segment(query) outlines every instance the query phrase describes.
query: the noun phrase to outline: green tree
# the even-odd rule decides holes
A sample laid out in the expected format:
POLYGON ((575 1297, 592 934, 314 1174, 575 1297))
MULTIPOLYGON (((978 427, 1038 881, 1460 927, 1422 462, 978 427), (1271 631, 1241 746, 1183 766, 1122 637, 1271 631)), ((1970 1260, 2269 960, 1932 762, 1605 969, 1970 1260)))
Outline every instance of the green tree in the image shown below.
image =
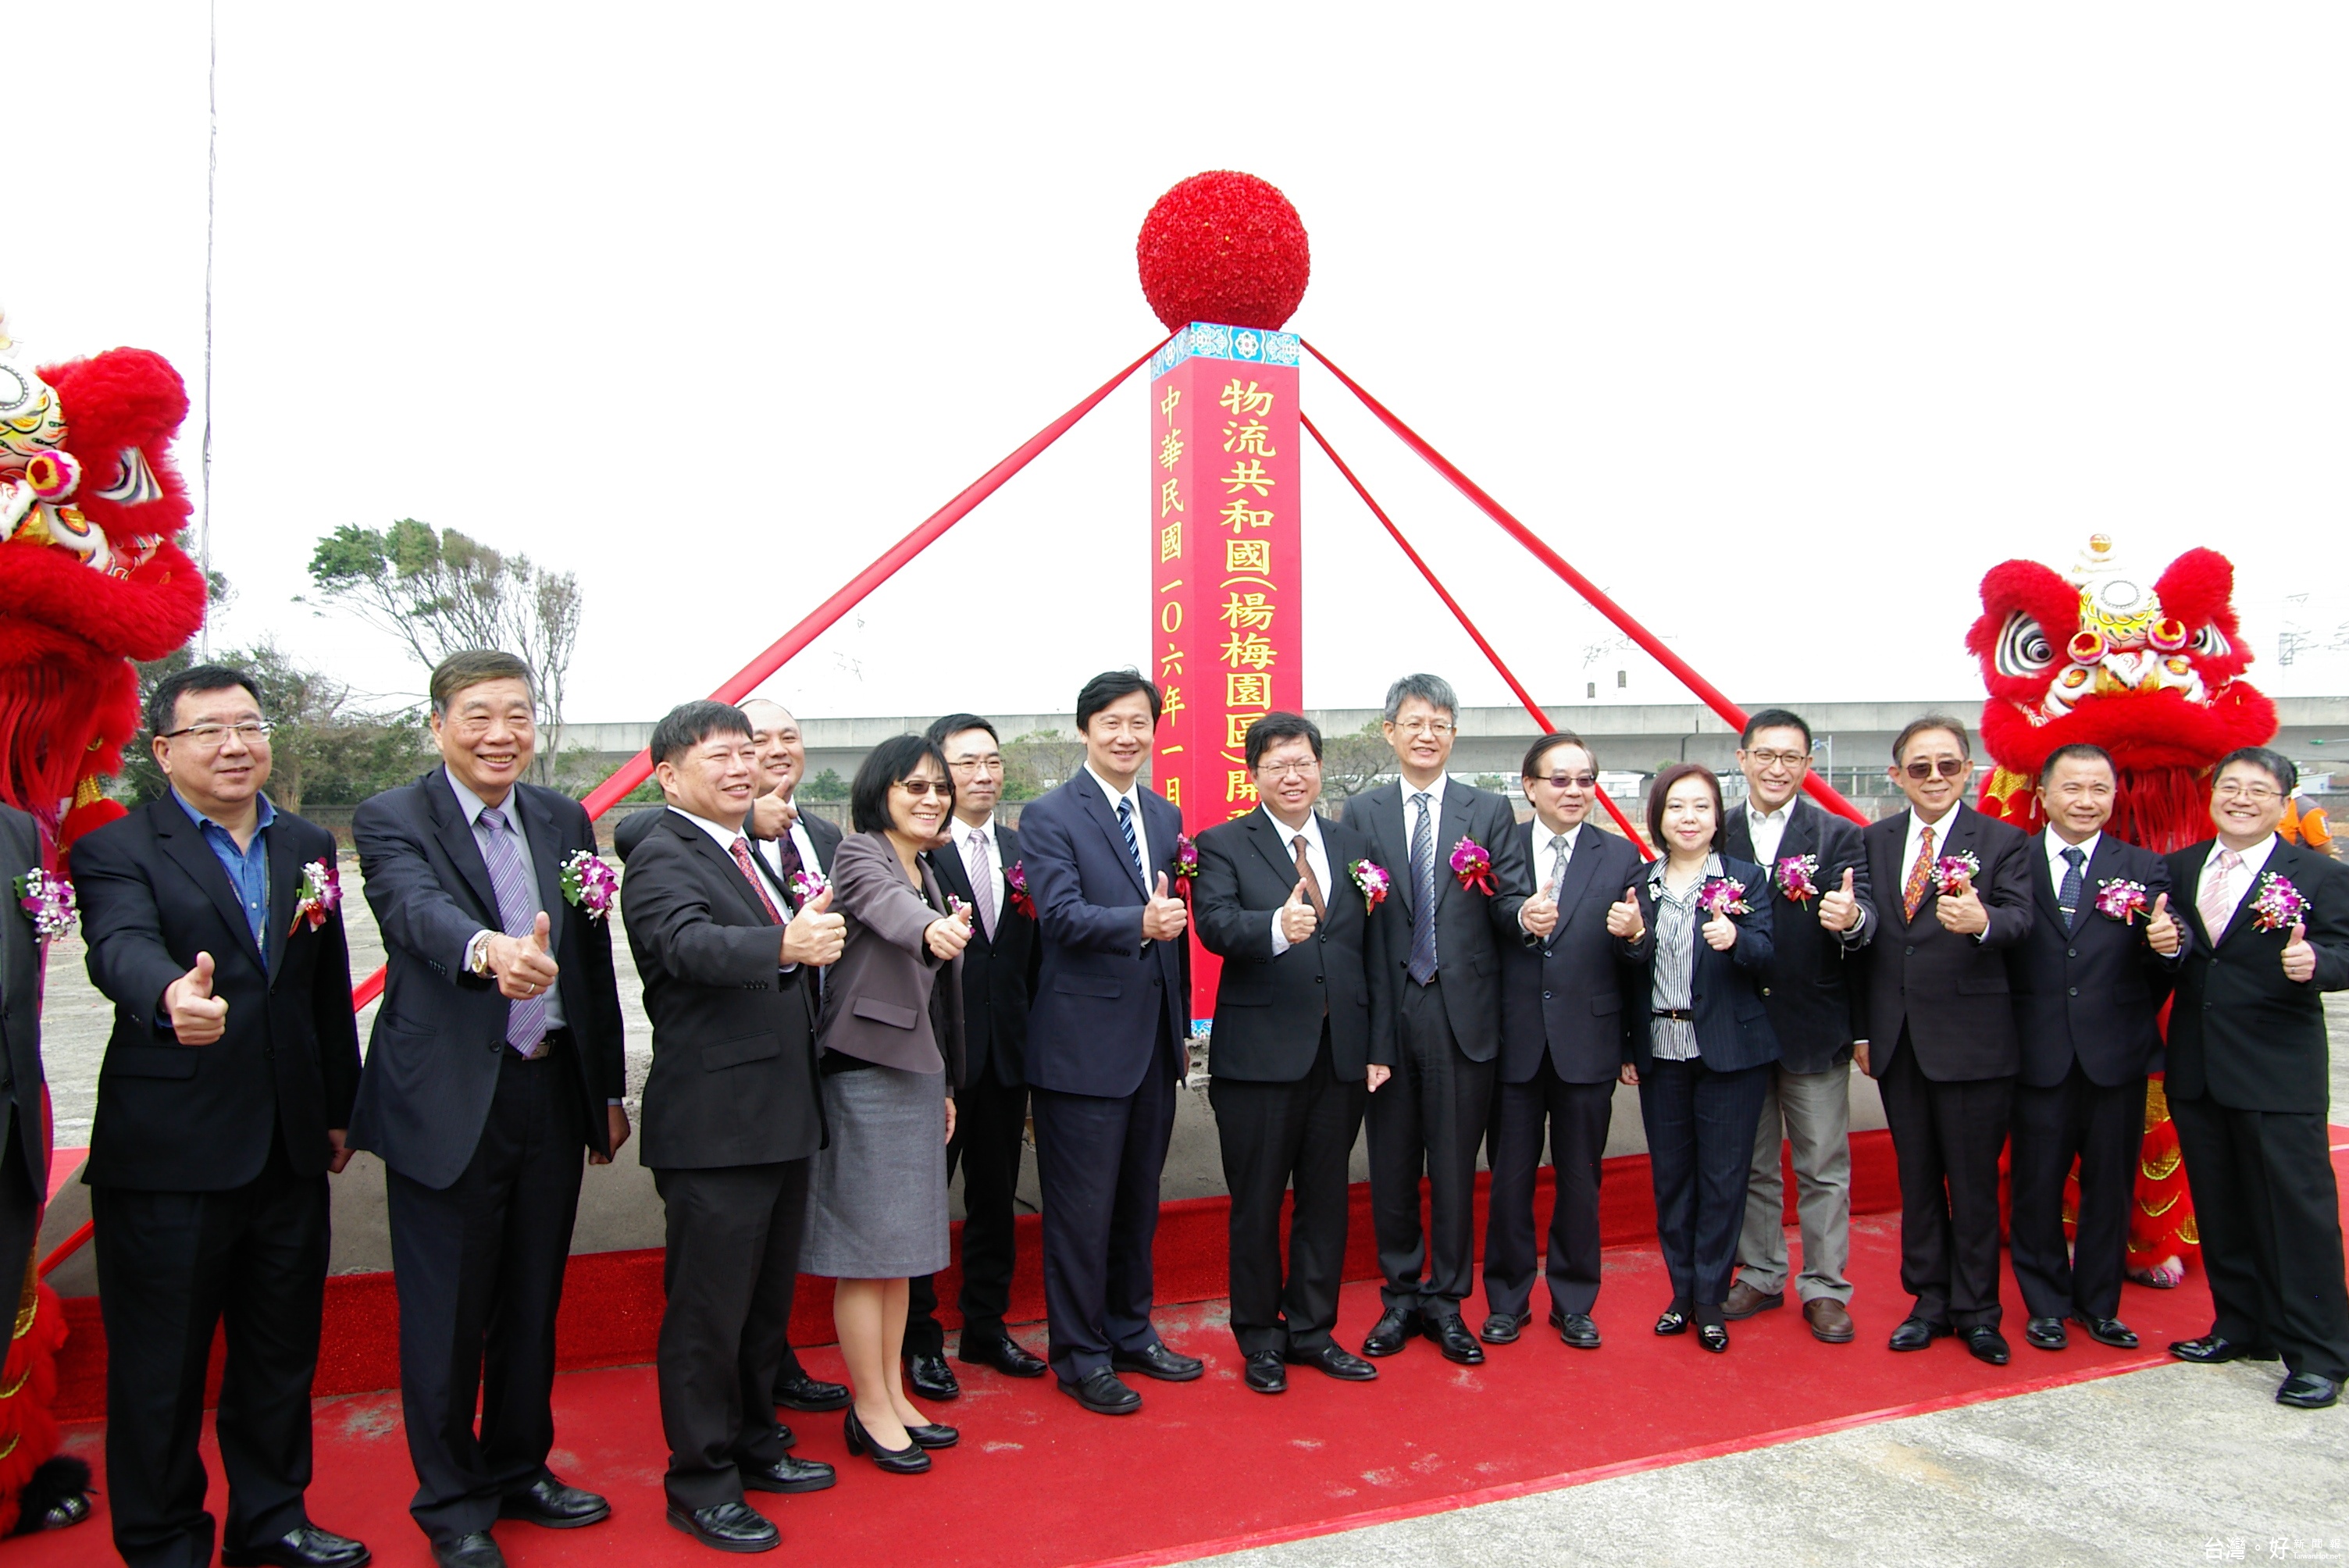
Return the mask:
POLYGON ((819 801, 835 801, 848 799, 851 786, 834 769, 828 768, 821 772, 805 779, 793 793, 819 801))
POLYGON ((1082 765, 1086 750, 1081 738, 1063 735, 1055 730, 1041 730, 1017 737, 1003 747, 1005 779, 1003 799, 1014 801, 1029 800, 1066 780, 1082 765))
POLYGON ((1393 750, 1384 737, 1381 721, 1373 719, 1350 734, 1324 738, 1322 798, 1326 800, 1344 800, 1369 789, 1398 769, 1393 750))

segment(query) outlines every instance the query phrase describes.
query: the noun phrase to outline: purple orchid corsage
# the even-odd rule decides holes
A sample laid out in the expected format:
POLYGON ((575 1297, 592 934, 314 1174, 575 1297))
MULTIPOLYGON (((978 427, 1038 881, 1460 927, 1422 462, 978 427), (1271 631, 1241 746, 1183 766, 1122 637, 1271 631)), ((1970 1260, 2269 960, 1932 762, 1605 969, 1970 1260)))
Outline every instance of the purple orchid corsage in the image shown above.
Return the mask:
POLYGON ((1723 876, 1708 879, 1699 889, 1696 903, 1709 916, 1717 917, 1752 913, 1751 905, 1744 900, 1743 885, 1732 878, 1723 876))
POLYGON ((1354 860, 1348 867, 1349 875, 1365 897, 1366 914, 1373 913, 1386 898, 1390 890, 1391 879, 1385 869, 1366 858, 1354 860))
POLYGON ((1173 876, 1179 881, 1189 881, 1198 875, 1200 861, 1196 841, 1191 836, 1177 832, 1172 872, 1173 876))
POLYGON ((1031 920, 1035 919, 1036 912, 1024 872, 1024 861, 1017 861, 1004 872, 1004 879, 1010 903, 1015 911, 1024 917, 1031 920))
POLYGON ((2271 871, 2262 876, 2251 906, 2255 917, 2255 928, 2264 932, 2282 931, 2305 921, 2310 905, 2308 899, 2287 879, 2271 871))
POLYGON ((2126 925, 2132 925, 2136 917, 2149 913, 2150 903, 2146 885, 2140 882, 2120 879, 2111 879, 2099 883, 2094 904, 2099 913, 2110 918, 2121 921, 2126 925))
POLYGON ((1784 857, 1778 861, 1775 869, 1775 879, 1779 891, 1791 901, 1806 906, 1810 900, 1820 895, 1816 878, 1818 869, 1818 858, 1815 853, 1784 857))
POLYGON ((60 937, 71 930, 78 916, 73 884, 49 872, 35 868, 14 879, 14 886, 21 908, 33 923, 39 937, 46 940, 60 937))
POLYGON ((1480 892, 1490 897, 1497 891, 1492 873, 1490 854, 1485 848, 1471 839, 1462 838, 1449 858, 1450 867, 1463 888, 1480 892))
POLYGON ((830 886, 828 880, 821 873, 802 869, 792 876, 789 885, 793 902, 802 905, 828 891, 830 886))
POLYGON ((1971 890, 1974 880, 1980 871, 1980 860, 1971 851, 1961 851, 1941 857, 1933 865, 1932 876, 1936 892, 1942 894, 1961 894, 1971 890))
POLYGON ((616 899, 619 875, 610 864, 592 851, 576 851, 564 862, 559 882, 564 899, 595 921, 605 919, 616 899))
POLYGON ((304 865, 293 921, 288 932, 289 938, 306 922, 314 930, 320 927, 339 907, 342 898, 337 867, 334 861, 323 858, 304 865))

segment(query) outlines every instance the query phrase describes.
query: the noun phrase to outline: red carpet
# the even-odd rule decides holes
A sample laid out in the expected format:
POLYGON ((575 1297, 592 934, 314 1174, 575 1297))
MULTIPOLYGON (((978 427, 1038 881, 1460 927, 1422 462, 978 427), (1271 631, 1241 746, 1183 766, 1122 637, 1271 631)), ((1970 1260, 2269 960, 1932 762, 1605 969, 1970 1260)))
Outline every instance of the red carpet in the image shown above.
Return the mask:
MULTIPOLYGON (((962 1427, 966 1440, 925 1478, 891 1478, 845 1456, 836 1418, 799 1418, 800 1452, 843 1467, 841 1485, 817 1496, 753 1499, 782 1525, 786 1553, 889 1560, 946 1549, 959 1565, 1161 1563, 1534 1491, 1873 1420, 2162 1364, 2161 1346, 2208 1328, 2209 1305, 2198 1275, 2174 1293, 2127 1287, 2121 1310, 2147 1347, 2123 1354, 2081 1339, 2061 1355, 2017 1347, 2010 1367, 1985 1367, 1951 1341, 1904 1357, 1885 1350, 1883 1339, 1908 1305, 1897 1284, 1897 1219, 1881 1213, 1855 1220, 1852 1268, 1860 1341, 1842 1348, 1816 1345, 1792 1307, 1733 1326, 1730 1354, 1708 1357, 1688 1337, 1657 1339, 1647 1328, 1668 1292, 1650 1246, 1611 1248, 1597 1316, 1609 1341, 1599 1353, 1571 1352, 1538 1328, 1476 1369, 1452 1367, 1422 1343, 1383 1364, 1378 1383, 1345 1386, 1299 1369, 1288 1395, 1271 1399, 1245 1391, 1218 1302, 1164 1309, 1158 1320, 1167 1340, 1209 1361, 1209 1377, 1193 1386, 1143 1385, 1145 1410, 1126 1420, 1087 1416, 1050 1387, 971 1370, 964 1399, 936 1412, 962 1427)), ((578 1372, 557 1382, 558 1470, 614 1498, 612 1522, 574 1534, 502 1525, 500 1541, 515 1564, 712 1562, 704 1550, 665 1525, 659 1479, 664 1461, 651 1369, 636 1367, 578 1372)), ((321 1400, 313 1517, 369 1540, 386 1563, 423 1563, 422 1542, 404 1511, 411 1481, 393 1394, 321 1400)), ((101 1519, 71 1533, 12 1542, 12 1558, 29 1565, 97 1561, 101 1519)), ((1377 1315, 1376 1289, 1361 1283, 1346 1290, 1340 1335, 1356 1341, 1377 1315)), ((71 1445, 98 1463, 99 1429, 74 1428, 71 1445)), ((819 1348, 806 1357, 819 1375, 839 1376, 837 1354, 819 1348)), ((224 1505, 216 1449, 207 1438, 215 1512, 224 1505)), ((2019 1296, 2006 1283, 2011 1327, 2020 1330, 2019 1296)))

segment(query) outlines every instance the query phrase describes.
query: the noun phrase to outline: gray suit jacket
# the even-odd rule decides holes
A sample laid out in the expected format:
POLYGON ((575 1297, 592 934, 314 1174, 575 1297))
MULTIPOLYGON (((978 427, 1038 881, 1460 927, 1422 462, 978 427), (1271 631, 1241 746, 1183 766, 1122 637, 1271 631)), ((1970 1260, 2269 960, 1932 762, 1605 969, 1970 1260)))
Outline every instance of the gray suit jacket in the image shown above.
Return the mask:
POLYGON ((833 909, 846 917, 846 940, 841 958, 826 974, 819 1047, 913 1073, 951 1071, 945 1092, 962 1080, 962 1003, 959 957, 943 965, 928 950, 925 932, 947 908, 935 870, 920 861, 924 892, 916 893, 885 833, 867 831, 844 838, 832 858, 833 909), (942 991, 941 1006, 932 1006, 934 994, 942 991))

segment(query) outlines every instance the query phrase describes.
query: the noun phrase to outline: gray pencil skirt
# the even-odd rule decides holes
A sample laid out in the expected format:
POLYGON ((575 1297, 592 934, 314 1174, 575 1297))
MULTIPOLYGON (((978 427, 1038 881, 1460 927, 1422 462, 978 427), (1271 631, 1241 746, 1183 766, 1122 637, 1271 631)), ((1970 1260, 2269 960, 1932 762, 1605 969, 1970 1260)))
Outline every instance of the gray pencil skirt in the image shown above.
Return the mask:
POLYGON ((807 1222, 798 1267, 804 1273, 834 1278, 892 1279, 935 1274, 948 1264, 949 1248, 943 1073, 921 1074, 878 1066, 825 1076, 821 1082, 830 1141, 811 1159, 807 1222))

